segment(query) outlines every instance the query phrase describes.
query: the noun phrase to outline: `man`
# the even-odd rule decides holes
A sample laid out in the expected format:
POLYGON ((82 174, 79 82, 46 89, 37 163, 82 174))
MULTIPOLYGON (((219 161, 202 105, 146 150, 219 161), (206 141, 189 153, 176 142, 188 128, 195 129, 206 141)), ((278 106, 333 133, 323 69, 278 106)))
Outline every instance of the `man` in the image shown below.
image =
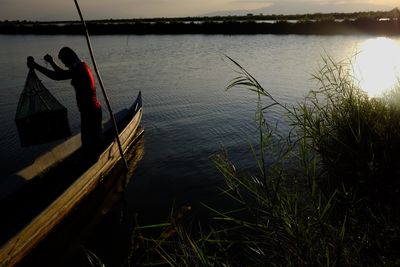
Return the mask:
POLYGON ((32 57, 28 57, 27 67, 35 69, 53 80, 64 80, 71 79, 71 83, 75 90, 77 103, 81 117, 81 137, 83 153, 86 158, 92 160, 97 158, 101 148, 102 142, 102 114, 101 105, 96 96, 96 90, 94 77, 89 67, 85 62, 81 61, 74 51, 68 47, 64 47, 59 52, 58 57, 68 69, 63 69, 56 64, 51 56, 47 54, 44 56, 44 60, 52 66, 53 70, 48 69, 36 63, 32 57))

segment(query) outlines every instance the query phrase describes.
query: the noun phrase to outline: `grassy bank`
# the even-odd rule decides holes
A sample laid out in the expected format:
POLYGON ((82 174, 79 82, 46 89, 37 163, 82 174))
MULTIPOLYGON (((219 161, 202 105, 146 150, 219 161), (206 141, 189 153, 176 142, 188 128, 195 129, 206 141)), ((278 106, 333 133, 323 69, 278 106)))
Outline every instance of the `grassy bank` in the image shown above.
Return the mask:
POLYGON ((357 86, 351 75, 351 64, 347 62, 336 62, 330 58, 325 58, 323 68, 314 76, 320 87, 311 91, 302 103, 292 106, 277 102, 261 84, 236 62, 232 60, 239 74, 228 87, 229 91, 242 87, 258 96, 257 119, 260 140, 259 147, 253 147, 254 162, 259 171, 252 174, 242 174, 229 159, 229 152, 217 153, 211 157, 216 167, 225 178, 227 187, 222 192, 238 204, 239 209, 223 213, 208 206, 215 216, 205 225, 190 219, 187 209, 176 212, 169 224, 146 227, 161 230, 160 238, 147 238, 143 234, 146 229, 139 227, 135 229, 132 240, 132 253, 125 265, 152 264, 165 264, 173 266, 340 266, 394 266, 400 263, 397 249, 400 242, 399 205, 399 184, 400 114, 400 92, 398 88, 379 99, 371 99, 357 86), (268 114, 271 108, 279 108, 283 117, 291 122, 292 130, 285 139, 276 139, 275 126, 269 124, 268 114), (265 159, 273 157, 274 161, 270 163, 265 159))

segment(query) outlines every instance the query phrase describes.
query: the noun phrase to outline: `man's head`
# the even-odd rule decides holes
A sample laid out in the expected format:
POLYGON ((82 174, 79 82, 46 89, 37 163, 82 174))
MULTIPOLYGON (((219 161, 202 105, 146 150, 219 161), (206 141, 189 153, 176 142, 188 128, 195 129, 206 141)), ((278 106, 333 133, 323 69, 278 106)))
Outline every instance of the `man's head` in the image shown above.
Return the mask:
POLYGON ((59 52, 58 57, 65 65, 66 67, 71 68, 72 68, 77 61, 80 61, 79 57, 76 54, 71 48, 67 47, 63 47, 59 52))

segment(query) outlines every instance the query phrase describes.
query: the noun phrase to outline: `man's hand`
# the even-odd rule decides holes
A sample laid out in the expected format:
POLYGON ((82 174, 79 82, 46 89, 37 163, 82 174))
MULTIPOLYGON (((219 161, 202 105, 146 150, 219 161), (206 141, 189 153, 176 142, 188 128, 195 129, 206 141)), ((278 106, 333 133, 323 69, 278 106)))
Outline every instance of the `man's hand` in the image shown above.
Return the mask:
POLYGON ((44 59, 45 61, 50 63, 53 62, 53 57, 51 55, 47 54, 44 56, 44 59))
POLYGON ((35 66, 35 62, 33 57, 32 56, 28 56, 27 59, 27 64, 28 68, 34 68, 35 66))

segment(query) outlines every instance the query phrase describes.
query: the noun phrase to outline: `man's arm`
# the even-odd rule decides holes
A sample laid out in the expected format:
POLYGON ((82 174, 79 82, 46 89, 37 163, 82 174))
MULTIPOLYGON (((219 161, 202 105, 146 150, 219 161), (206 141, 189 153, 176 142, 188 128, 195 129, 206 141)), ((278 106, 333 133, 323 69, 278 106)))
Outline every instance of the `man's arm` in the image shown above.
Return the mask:
POLYGON ((32 57, 28 57, 27 67, 32 68, 37 70, 43 74, 51 79, 56 80, 65 80, 70 79, 72 78, 72 74, 70 70, 64 70, 57 66, 59 68, 54 70, 50 70, 36 63, 32 57))
POLYGON ((58 72, 63 71, 65 70, 63 69, 54 61, 52 56, 48 54, 47 53, 44 57, 44 60, 49 63, 54 70, 54 71, 58 72))

